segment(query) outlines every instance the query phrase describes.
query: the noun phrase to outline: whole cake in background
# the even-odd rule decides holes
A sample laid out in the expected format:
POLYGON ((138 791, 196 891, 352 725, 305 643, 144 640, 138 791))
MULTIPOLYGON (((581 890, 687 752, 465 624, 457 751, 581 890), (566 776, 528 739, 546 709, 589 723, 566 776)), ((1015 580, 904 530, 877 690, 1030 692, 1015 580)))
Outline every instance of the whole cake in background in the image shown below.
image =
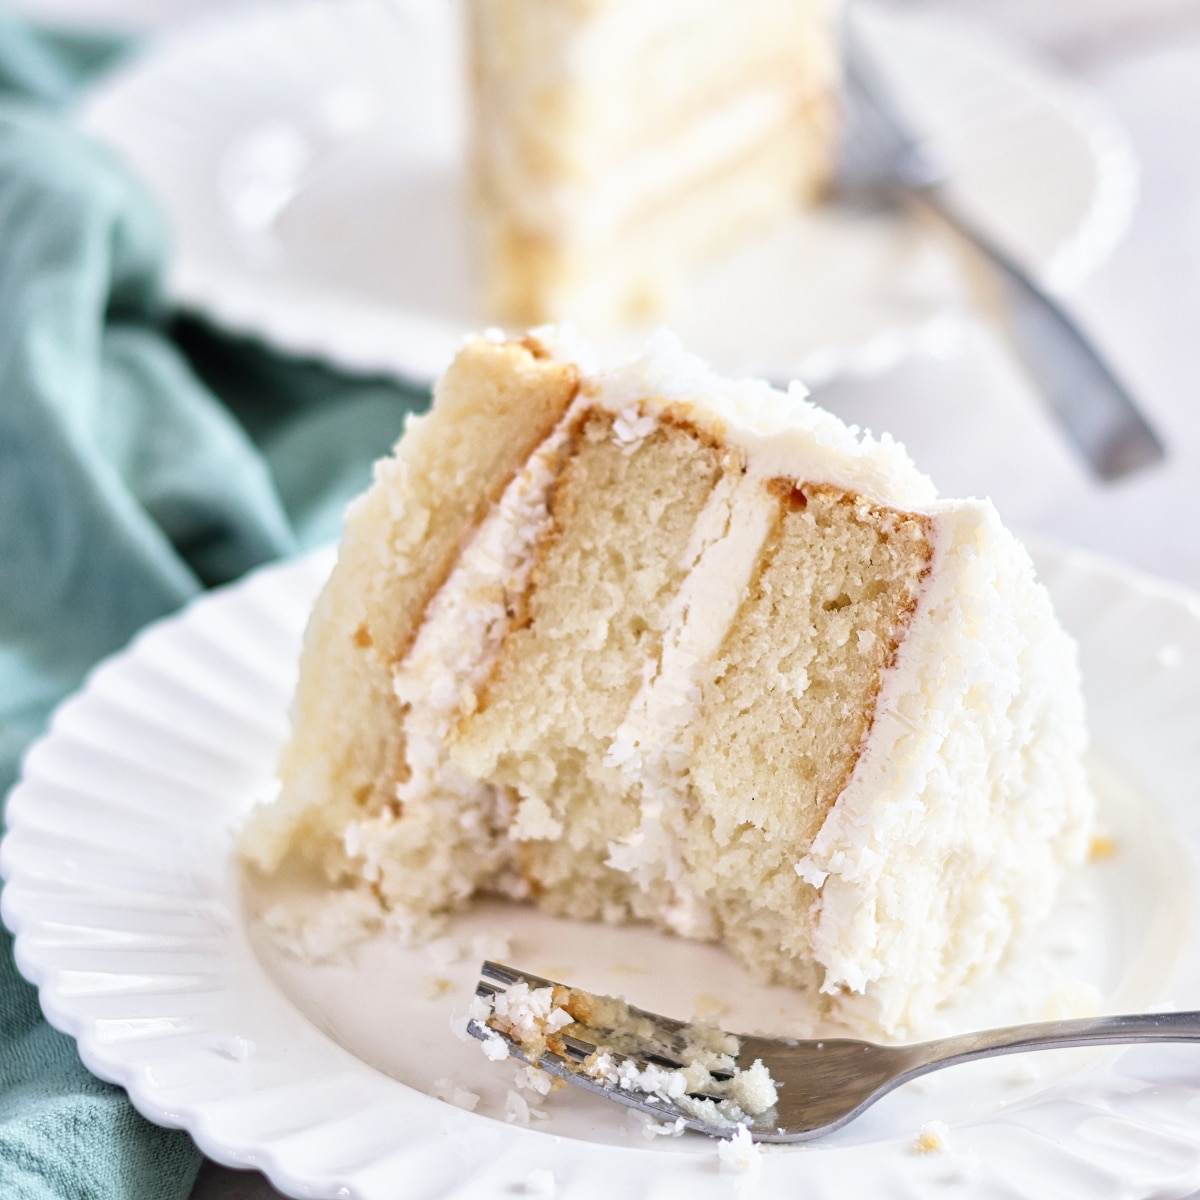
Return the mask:
POLYGON ((473 96, 471 159, 486 297, 492 318, 522 325, 571 317, 590 331, 654 314, 688 268, 736 245, 824 191, 834 163, 836 69, 831 0, 467 0, 467 36, 473 96))
POLYGON ((721 379, 663 334, 636 361, 597 367, 586 349, 546 330, 520 341, 473 340, 438 384, 432 412, 414 420, 349 516, 337 564, 308 624, 279 799, 256 810, 242 840, 245 856, 267 873, 291 859, 317 865, 330 883, 330 913, 381 915, 419 939, 428 919, 492 892, 575 918, 649 922, 683 937, 719 940, 760 977, 807 989, 814 1007, 873 1034, 909 1031, 996 964, 1011 941, 1046 918, 1064 872, 1083 857, 1093 807, 1082 764, 1085 730, 1076 656, 1024 551, 986 501, 942 500, 896 442, 862 436, 793 391, 721 379))

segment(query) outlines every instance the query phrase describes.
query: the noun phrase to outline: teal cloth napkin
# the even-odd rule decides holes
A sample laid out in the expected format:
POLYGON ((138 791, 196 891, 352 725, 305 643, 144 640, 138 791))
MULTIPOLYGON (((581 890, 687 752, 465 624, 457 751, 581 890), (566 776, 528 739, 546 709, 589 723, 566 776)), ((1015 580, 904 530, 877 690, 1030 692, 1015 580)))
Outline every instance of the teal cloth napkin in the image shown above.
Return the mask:
MULTIPOLYGON (((100 658, 123 647, 137 630, 209 587, 230 581, 254 567, 337 535, 342 507, 369 479, 370 463, 396 439, 406 413, 429 397, 380 379, 353 379, 220 334, 193 320, 171 319, 161 303, 160 280, 166 249, 162 220, 150 199, 110 155, 77 132, 62 106, 78 87, 122 51, 120 42, 44 35, 0 12, 0 795, 7 794, 26 746, 43 729, 51 710, 100 658)), ((187 1135, 155 1128, 136 1114, 122 1091, 93 1078, 81 1065, 73 1041, 46 1025, 33 990, 14 969, 11 937, 5 932, 0 958, 0 1199, 10 1200, 174 1200, 188 1195, 201 1160, 187 1135)))

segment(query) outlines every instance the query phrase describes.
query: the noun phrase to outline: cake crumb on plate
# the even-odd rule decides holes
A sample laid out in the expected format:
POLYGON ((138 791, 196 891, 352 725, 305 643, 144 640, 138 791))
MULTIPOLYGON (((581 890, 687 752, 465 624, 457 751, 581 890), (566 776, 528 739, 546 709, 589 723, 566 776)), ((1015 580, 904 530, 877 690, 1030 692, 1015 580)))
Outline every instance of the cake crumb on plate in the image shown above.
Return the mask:
POLYGON ((943 1121, 933 1120, 922 1125, 913 1143, 913 1150, 918 1154, 924 1154, 943 1153, 949 1149, 948 1137, 949 1133, 948 1127, 943 1121))
POLYGON ((435 1000, 449 993, 455 989, 454 982, 442 976, 432 975, 426 975, 420 979, 418 989, 421 996, 428 1000, 435 1000))
POLYGON ((741 1173, 749 1173, 759 1170, 761 1166, 761 1151, 752 1139, 747 1126, 743 1123, 739 1123, 735 1132, 730 1138, 721 1140, 718 1144, 719 1167, 722 1172, 741 1173))
POLYGON ((543 1120, 547 1118, 547 1113, 539 1107, 530 1104, 522 1094, 515 1090, 509 1090, 506 1095, 505 1102, 505 1120, 510 1123, 525 1126, 531 1125, 531 1119, 543 1120))
POLYGON ((518 1089, 532 1092, 540 1096, 545 1096, 555 1089, 555 1079, 545 1071, 533 1066, 518 1066, 516 1073, 516 1085, 518 1089))
POLYGON ((697 1020, 712 1020, 725 1016, 730 1010, 729 1005, 719 998, 708 993, 701 993, 694 998, 693 1005, 693 1017, 697 1020))

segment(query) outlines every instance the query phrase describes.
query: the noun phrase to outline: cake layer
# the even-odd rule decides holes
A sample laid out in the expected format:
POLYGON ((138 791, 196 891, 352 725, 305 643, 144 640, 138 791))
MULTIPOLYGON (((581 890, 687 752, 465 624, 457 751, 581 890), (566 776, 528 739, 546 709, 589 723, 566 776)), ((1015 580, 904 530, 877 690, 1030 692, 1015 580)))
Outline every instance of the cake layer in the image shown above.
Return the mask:
POLYGON ((292 714, 293 734, 280 763, 280 802, 256 812, 253 857, 272 870, 294 845, 319 862, 332 877, 360 874, 346 857, 341 839, 349 820, 394 806, 396 781, 408 772, 391 670, 406 655, 426 608, 451 571, 463 543, 569 407, 580 382, 576 368, 516 343, 501 346, 481 343, 465 350, 440 382, 435 399, 436 417, 411 418, 393 456, 377 463, 374 484, 348 513, 337 567, 308 626, 292 714))
POLYGON ((582 4, 564 0, 477 0, 468 7, 475 101, 472 159, 488 303, 499 316, 522 323, 572 316, 596 327, 661 309, 665 293, 690 265, 711 257, 823 191, 832 173, 836 63, 824 0, 653 0, 611 0, 582 4))
POLYGON ((629 183, 574 198, 571 190, 560 191, 552 207, 573 215, 558 223, 547 206, 527 219, 522 204, 488 201, 479 226, 493 268, 488 274, 489 304, 521 321, 537 322, 565 312, 592 328, 603 328, 615 318, 641 318, 662 310, 687 267, 715 258, 792 211, 800 200, 813 199, 823 180, 819 165, 795 127, 808 121, 804 113, 790 113, 787 120, 773 120, 756 141, 740 139, 739 154, 720 156, 709 153, 689 164, 688 172, 674 173, 659 167, 644 177, 620 176, 629 183))
POLYGON ((584 410, 578 443, 554 494, 554 531, 543 545, 522 620, 511 627, 501 655, 473 713, 464 713, 450 745, 453 760, 471 775, 509 792, 517 805, 511 835, 522 844, 523 872, 544 905, 568 915, 590 918, 632 913, 635 892, 626 877, 606 866, 610 843, 630 833, 638 821, 638 805, 620 771, 606 761, 606 752, 637 691, 645 663, 660 658, 668 608, 687 576, 686 548, 721 468, 719 451, 683 432, 660 426, 641 439, 611 414, 584 410))
POLYGON ((804 0, 699 0, 614 0, 582 6, 557 0, 491 0, 468 7, 472 64, 482 119, 476 128, 483 156, 528 180, 593 182, 613 165, 669 143, 695 123, 749 91, 766 88, 797 100, 827 95, 837 76, 825 5, 804 0))
POLYGON ((812 950, 825 969, 825 988, 839 993, 838 1008, 851 1023, 866 1019, 888 1029, 913 1029, 939 1003, 986 976, 1007 949, 1046 919, 1065 869, 1083 859, 1094 808, 1082 764, 1086 738, 1076 647, 1058 623, 1025 549, 1005 530, 989 502, 942 502, 930 508, 937 530, 934 564, 892 670, 884 677, 871 737, 846 788, 796 871, 821 890, 812 950))

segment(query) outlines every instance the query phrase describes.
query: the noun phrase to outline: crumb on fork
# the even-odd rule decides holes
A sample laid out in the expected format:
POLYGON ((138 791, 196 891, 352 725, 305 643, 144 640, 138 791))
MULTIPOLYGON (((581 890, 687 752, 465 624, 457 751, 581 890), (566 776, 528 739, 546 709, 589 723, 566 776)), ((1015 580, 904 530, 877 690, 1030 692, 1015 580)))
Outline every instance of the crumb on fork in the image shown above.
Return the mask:
MULTIPOLYGON (((544 981, 545 986, 531 988, 523 979, 487 998, 476 996, 469 1015, 481 1030, 482 1050, 496 1062, 508 1056, 511 1041, 520 1049, 520 1056, 535 1067, 549 1054, 575 1074, 597 1080, 623 1093, 643 1095, 718 1130, 732 1132, 773 1109, 779 1098, 775 1083, 761 1059, 744 1068, 735 1061, 741 1045, 737 1038, 710 1025, 695 1022, 672 1032, 670 1058, 680 1063, 677 1067, 659 1057, 662 1033, 652 1016, 631 1008, 623 999, 599 995, 544 981), (580 1060, 580 1045, 595 1048, 580 1060)), ((545 1073, 531 1070, 526 1085, 539 1083, 545 1073)))

